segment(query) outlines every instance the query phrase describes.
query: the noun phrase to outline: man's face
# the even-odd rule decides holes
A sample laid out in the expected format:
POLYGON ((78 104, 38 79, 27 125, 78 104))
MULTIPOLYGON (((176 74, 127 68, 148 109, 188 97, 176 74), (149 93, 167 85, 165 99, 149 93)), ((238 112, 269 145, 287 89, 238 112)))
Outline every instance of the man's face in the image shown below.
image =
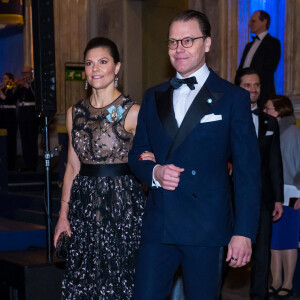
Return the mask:
MULTIPOLYGON (((205 40, 202 38, 194 40, 192 47, 188 48, 183 47, 180 41, 178 43, 177 48, 173 50, 169 49, 168 53, 170 58, 171 63, 178 73, 183 77, 187 77, 189 76, 203 66, 205 62, 205 52, 209 52, 211 43, 211 38, 207 37, 205 40)), ((192 19, 186 22, 176 21, 171 24, 169 32, 169 40, 176 40, 181 40, 188 37, 191 38, 196 38, 204 36, 200 29, 198 21, 192 19)))
POLYGON ((250 29, 251 33, 259 34, 267 30, 266 26, 267 22, 267 20, 266 19, 262 21, 259 19, 260 13, 260 12, 256 11, 258 12, 254 12, 250 19, 249 24, 250 29))
POLYGON ((259 98, 261 89, 260 84, 260 80, 258 75, 256 74, 252 74, 250 75, 244 75, 241 79, 240 87, 244 88, 245 89, 250 92, 250 97, 252 105, 253 104, 257 102, 259 98))
POLYGON ((32 78, 32 71, 30 67, 27 67, 25 66, 22 71, 22 78, 26 81, 30 81, 32 78))

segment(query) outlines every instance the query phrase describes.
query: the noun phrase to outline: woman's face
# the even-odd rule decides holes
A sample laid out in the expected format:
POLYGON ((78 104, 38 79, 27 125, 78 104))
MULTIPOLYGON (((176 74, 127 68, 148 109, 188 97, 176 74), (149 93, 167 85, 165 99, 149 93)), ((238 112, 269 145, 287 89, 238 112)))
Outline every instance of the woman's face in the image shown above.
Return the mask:
POLYGON ((112 84, 113 84, 115 76, 119 71, 121 63, 119 62, 115 65, 113 58, 110 54, 108 48, 98 47, 100 48, 95 48, 88 51, 85 58, 85 71, 88 83, 95 89, 102 89, 107 87, 112 84))
POLYGON ((265 104, 264 109, 263 111, 268 114, 277 118, 278 116, 278 112, 276 111, 272 101, 270 100, 268 100, 265 104))

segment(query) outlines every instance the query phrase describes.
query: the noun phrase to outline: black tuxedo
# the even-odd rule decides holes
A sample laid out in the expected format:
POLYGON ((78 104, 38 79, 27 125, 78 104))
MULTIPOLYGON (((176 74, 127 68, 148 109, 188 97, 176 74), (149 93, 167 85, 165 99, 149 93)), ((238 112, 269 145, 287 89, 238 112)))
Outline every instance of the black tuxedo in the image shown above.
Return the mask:
POLYGON ((282 162, 280 146, 280 138, 279 127, 277 119, 265 113, 258 109, 258 122, 259 126, 258 133, 258 139, 260 152, 261 162, 261 178, 262 182, 261 199, 261 210, 273 211, 275 202, 283 202, 283 179, 282 162))
MULTIPOLYGON (((271 96, 276 93, 275 89, 274 78, 274 72, 275 72, 279 62, 281 53, 280 42, 278 39, 273 37, 268 33, 262 40, 253 57, 251 62, 250 67, 256 70, 260 76, 261 86, 261 100, 260 106, 262 106, 267 99, 271 96)), ((246 46, 243 52, 242 58, 238 70, 242 69, 247 55, 250 49, 254 42, 249 42, 246 46)))
POLYGON ((279 127, 277 119, 257 109, 256 113, 258 116, 258 138, 261 160, 261 180, 262 184, 261 195, 261 208, 258 232, 255 245, 254 244, 253 251, 251 277, 250 294, 252 299, 266 299, 268 292, 268 282, 270 262, 270 245, 272 233, 272 212, 274 209, 274 202, 283 202, 283 176, 281 152, 280 148, 279 127))

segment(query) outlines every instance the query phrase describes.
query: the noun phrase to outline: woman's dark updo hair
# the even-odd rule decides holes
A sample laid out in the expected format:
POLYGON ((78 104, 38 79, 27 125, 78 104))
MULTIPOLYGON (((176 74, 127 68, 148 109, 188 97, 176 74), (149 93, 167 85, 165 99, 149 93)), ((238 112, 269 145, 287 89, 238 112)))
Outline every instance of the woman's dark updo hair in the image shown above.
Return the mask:
POLYGON ((120 62, 120 58, 118 49, 115 43, 109 39, 104 37, 95 37, 88 42, 84 51, 84 60, 85 60, 87 52, 92 49, 97 48, 106 48, 108 49, 110 54, 113 58, 115 64, 118 64, 116 63, 120 62))
POLYGON ((278 112, 278 117, 283 118, 289 116, 294 116, 294 110, 292 102, 287 96, 281 95, 274 95, 268 100, 271 100, 273 104, 275 111, 278 112))

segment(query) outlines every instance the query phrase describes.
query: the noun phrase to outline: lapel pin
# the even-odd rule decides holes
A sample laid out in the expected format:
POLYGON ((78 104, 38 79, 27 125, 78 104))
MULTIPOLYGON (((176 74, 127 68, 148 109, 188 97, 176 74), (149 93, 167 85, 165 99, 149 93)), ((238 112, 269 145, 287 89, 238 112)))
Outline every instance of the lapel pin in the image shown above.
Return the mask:
POLYGON ((212 99, 210 97, 208 100, 207 98, 207 103, 211 104, 212 103, 212 99))
POLYGON ((269 122, 266 120, 263 122, 266 124, 269 122))

